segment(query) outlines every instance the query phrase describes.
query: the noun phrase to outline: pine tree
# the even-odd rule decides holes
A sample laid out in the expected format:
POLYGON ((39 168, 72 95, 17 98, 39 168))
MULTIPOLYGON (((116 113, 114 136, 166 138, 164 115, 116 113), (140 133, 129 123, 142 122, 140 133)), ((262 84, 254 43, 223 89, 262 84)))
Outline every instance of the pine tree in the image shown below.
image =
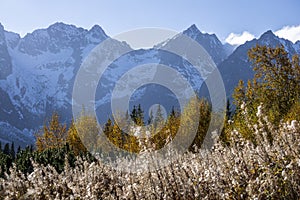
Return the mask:
POLYGON ((126 121, 129 120, 129 116, 128 109, 125 114, 125 119, 126 121))
POLYGON ((3 150, 3 153, 7 155, 10 155, 10 152, 9 143, 6 143, 3 150))
POLYGON ((151 109, 149 117, 147 124, 148 125, 150 125, 153 121, 154 115, 153 117, 153 112, 151 109))
POLYGON ((144 124, 144 114, 140 104, 139 104, 137 109, 136 106, 134 106, 132 111, 130 115, 132 120, 133 120, 135 124, 139 126, 143 126, 144 124))
POLYGON ((231 119, 232 113, 231 108, 230 101, 231 100, 227 99, 226 106, 226 111, 225 116, 226 114, 226 120, 227 120, 231 119))
POLYGON ((159 104, 157 108, 157 109, 154 120, 154 125, 155 129, 158 128, 162 128, 162 127, 164 123, 164 119, 160 104, 159 104))
POLYGON ((19 145, 17 150, 17 154, 19 154, 21 151, 21 146, 19 145))
POLYGON ((11 145, 10 151, 10 155, 13 160, 15 159, 15 154, 16 156, 14 146, 14 142, 12 142, 11 145))
POLYGON ((144 111, 142 109, 140 103, 138 106, 137 113, 137 117, 136 124, 139 126, 143 126, 144 124, 144 111))
POLYGON ((136 125, 137 123, 137 110, 135 105, 134 104, 133 109, 130 115, 131 119, 133 120, 136 125))

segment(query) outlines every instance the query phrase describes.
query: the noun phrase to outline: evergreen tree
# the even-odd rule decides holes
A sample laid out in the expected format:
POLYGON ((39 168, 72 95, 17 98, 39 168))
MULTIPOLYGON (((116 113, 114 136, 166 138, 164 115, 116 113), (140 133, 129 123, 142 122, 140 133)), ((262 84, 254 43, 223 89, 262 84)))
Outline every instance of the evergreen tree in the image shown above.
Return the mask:
POLYGON ((227 99, 226 106, 226 120, 227 120, 231 119, 232 113, 229 99, 227 99))
POLYGON ((175 117, 177 115, 177 111, 176 113, 175 109, 173 105, 170 113, 170 117, 175 117))
POLYGON ((230 135, 232 131, 232 126, 231 126, 233 121, 231 120, 232 118, 232 114, 233 116, 230 103, 229 99, 227 99, 226 108, 225 116, 224 121, 224 125, 221 132, 220 137, 221 141, 225 143, 227 145, 229 145, 230 137, 230 135))
POLYGON ((19 145, 17 150, 17 154, 19 154, 21 151, 21 146, 19 145))
POLYGON ((142 109, 140 103, 138 106, 137 113, 137 117, 136 124, 140 126, 143 126, 144 124, 144 111, 142 109))
POLYGON ((9 143, 6 143, 3 150, 3 153, 9 156, 10 154, 10 152, 9 143))
POLYGON ((11 145, 10 151, 10 155, 13 160, 15 159, 15 153, 14 142, 12 142, 11 145))
POLYGON ((164 123, 164 119, 160 104, 158 104, 158 105, 154 121, 154 127, 157 128, 161 128, 161 127, 164 123))
POLYGON ((144 124, 144 113, 142 109, 140 104, 139 104, 137 109, 136 106, 134 106, 132 111, 130 115, 132 120, 133 120, 135 124, 139 126, 143 126, 144 124))
MULTIPOLYGON (((7 154, 4 153, 4 151, 2 152, 0 152, 0 176, 3 177, 4 177, 5 172, 9 174, 9 169, 12 165, 12 161, 11 157, 7 154)), ((7 146, 8 148, 10 147, 8 146, 7 146)))
POLYGON ((153 112, 151 109, 149 117, 147 124, 150 125, 153 121, 154 115, 153 117, 153 112))
POLYGON ((17 169, 24 173, 31 173, 33 171, 33 167, 32 164, 31 159, 35 159, 36 156, 34 154, 29 146, 28 145, 25 149, 21 150, 17 153, 15 162, 17 169))
POLYGON ((133 120, 136 125, 137 121, 137 110, 135 105, 134 104, 133 109, 130 115, 131 119, 133 120))
POLYGON ((128 109, 125 114, 125 119, 126 121, 129 120, 129 116, 128 109))

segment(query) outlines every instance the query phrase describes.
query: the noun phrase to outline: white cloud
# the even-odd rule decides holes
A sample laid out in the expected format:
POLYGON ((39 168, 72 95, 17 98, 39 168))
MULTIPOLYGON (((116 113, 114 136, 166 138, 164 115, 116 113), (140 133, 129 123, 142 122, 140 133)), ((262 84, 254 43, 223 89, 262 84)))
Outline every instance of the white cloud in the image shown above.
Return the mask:
POLYGON ((247 41, 249 41, 255 38, 255 36, 250 33, 246 31, 244 31, 244 32, 240 34, 230 33, 228 37, 225 39, 225 43, 226 42, 232 45, 239 45, 243 44, 247 41))
POLYGON ((275 35, 277 35, 277 36, 282 38, 287 39, 295 43, 296 41, 300 40, 300 25, 296 26, 286 26, 281 29, 277 31, 275 31, 275 35))

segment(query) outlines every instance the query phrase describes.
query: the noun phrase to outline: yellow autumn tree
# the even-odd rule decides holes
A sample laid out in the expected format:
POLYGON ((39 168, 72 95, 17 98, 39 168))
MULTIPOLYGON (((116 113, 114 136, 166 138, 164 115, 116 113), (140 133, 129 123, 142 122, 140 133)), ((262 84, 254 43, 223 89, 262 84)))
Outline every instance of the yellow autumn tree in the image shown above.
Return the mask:
POLYGON ((97 147, 97 142, 99 138, 100 128, 98 123, 96 117, 93 116, 87 113, 83 110, 80 116, 76 119, 75 123, 77 134, 79 137, 82 143, 86 148, 87 150, 91 151, 95 151, 95 150, 97 147))
MULTIPOLYGON (((295 54, 291 60, 290 56, 283 46, 275 47, 261 46, 257 45, 249 50, 248 55, 250 61, 251 61, 255 74, 253 79, 248 81, 247 85, 241 80, 235 89, 233 96, 236 108, 233 127, 246 138, 251 140, 254 142, 255 135, 253 134, 255 131, 252 125, 257 123, 259 118, 258 111, 258 107, 262 106, 264 110, 264 116, 267 117, 268 121, 269 122, 276 126, 280 125, 281 120, 299 119, 300 97, 300 73, 299 56, 295 54)), ((270 131, 267 132, 270 136, 270 131)))
POLYGON ((79 155, 81 153, 85 153, 87 150, 83 143, 82 142, 80 137, 76 128, 76 125, 73 119, 71 123, 71 124, 68 130, 67 138, 66 140, 71 147, 75 155, 79 155))
POLYGON ((59 121, 59 117, 58 113, 54 112, 47 126, 46 123, 40 131, 36 134, 36 147, 38 151, 42 151, 49 148, 58 148, 64 146, 66 143, 67 129, 65 124, 61 124, 59 121))

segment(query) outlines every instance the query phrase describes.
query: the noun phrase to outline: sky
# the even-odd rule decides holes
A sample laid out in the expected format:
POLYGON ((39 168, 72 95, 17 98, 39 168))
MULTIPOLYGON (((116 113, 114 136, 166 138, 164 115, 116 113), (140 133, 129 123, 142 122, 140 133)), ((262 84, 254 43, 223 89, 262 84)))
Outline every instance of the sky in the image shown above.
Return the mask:
POLYGON ((200 31, 208 33, 215 33, 223 43, 227 42, 234 45, 243 43, 247 40, 259 37, 264 31, 271 30, 281 37, 295 41, 300 40, 300 0, 225 0, 128 0, 51 0, 47 1, 35 0, 0 0, 0 23, 4 26, 6 30, 16 32, 23 36, 39 28, 46 28, 50 25, 56 22, 62 22, 89 29, 96 24, 100 25, 109 36, 113 36, 120 33, 134 29, 148 27, 156 27, 174 30, 179 32, 184 30, 193 24, 196 24, 200 31))

